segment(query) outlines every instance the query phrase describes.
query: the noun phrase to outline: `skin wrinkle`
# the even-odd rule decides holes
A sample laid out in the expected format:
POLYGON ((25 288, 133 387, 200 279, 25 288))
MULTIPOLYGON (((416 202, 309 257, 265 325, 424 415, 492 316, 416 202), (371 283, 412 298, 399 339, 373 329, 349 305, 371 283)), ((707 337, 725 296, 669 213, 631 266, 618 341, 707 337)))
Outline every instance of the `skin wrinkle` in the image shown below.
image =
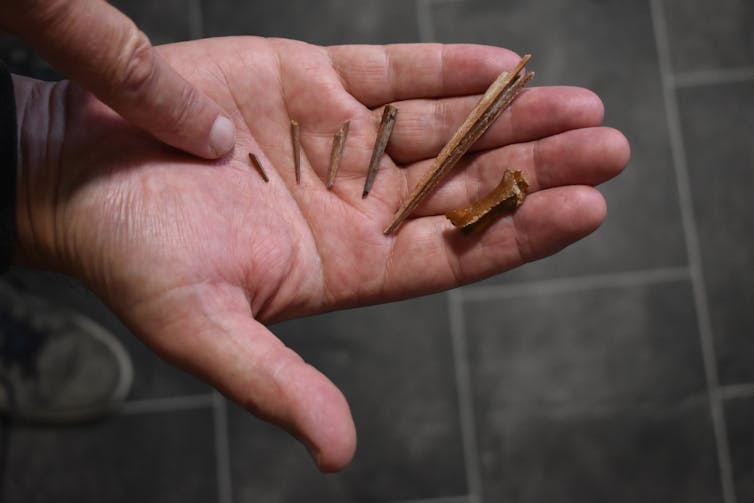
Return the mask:
POLYGON ((511 218, 513 225, 516 245, 515 249, 517 253, 516 262, 520 264, 524 264, 531 261, 535 257, 530 239, 529 234, 521 231, 520 224, 521 224, 519 216, 515 214, 511 218))
POLYGON ((158 77, 159 64, 157 60, 157 53, 153 49, 149 40, 144 33, 137 30, 128 30, 124 33, 120 34, 121 42, 114 45, 120 48, 118 58, 108 58, 108 60, 126 61, 126 65, 111 65, 103 67, 111 70, 111 75, 107 75, 108 89, 118 89, 132 96, 142 94, 145 89, 153 89, 159 87, 154 83, 158 77))
POLYGON ((439 62, 439 74, 441 77, 441 89, 439 95, 444 96, 448 87, 447 83, 446 66, 445 68, 446 62, 448 47, 443 44, 438 52, 439 62))
POLYGON ((530 143, 530 157, 531 155, 533 169, 526 172, 526 177, 532 177, 527 179, 532 191, 536 188, 541 188, 543 185, 539 175, 541 170, 544 166, 541 149, 542 148, 541 139, 530 143))
POLYGON ((189 124, 193 119, 194 112, 203 97, 200 94, 196 87, 192 86, 184 86, 181 90, 185 92, 181 95, 181 104, 178 110, 177 114, 173 115, 173 120, 170 125, 169 123, 163 132, 168 133, 177 134, 185 129, 187 124, 189 124))
POLYGON ((390 246, 383 271, 382 280, 382 286, 381 284, 379 295, 385 296, 389 292, 388 287, 390 283, 390 276, 393 269, 393 264, 395 255, 396 247, 399 237, 398 235, 389 236, 390 242, 390 246))
MULTIPOLYGON (((466 200, 471 201, 475 200, 480 189, 481 182, 477 181, 477 177, 473 176, 467 176, 463 177, 466 196, 466 200), (474 183, 474 187, 470 186, 474 183)), ((472 175, 475 170, 476 162, 477 158, 475 157, 468 160, 468 164, 465 166, 461 166, 467 173, 471 171, 472 175)), ((443 181, 448 184, 449 178, 447 178, 443 181)), ((478 171, 482 171, 477 168, 478 171)))
MULTIPOLYGON (((46 163, 45 171, 52 176, 52 180, 47 180, 46 186, 53 187, 52 194, 51 208, 59 208, 69 194, 64 192, 65 188, 60 182, 61 177, 62 147, 65 142, 66 134, 66 120, 68 108, 67 106, 70 88, 66 82, 62 81, 51 85, 47 90, 47 105, 50 112, 47 116, 45 141, 46 163)), ((55 219, 52 231, 52 255, 62 256, 65 263, 71 265, 76 261, 72 258, 76 255, 73 243, 69 243, 64 237, 62 231, 66 228, 69 221, 66 215, 55 212, 55 219)))
POLYGON ((25 173, 22 168, 26 159, 25 148, 33 148, 34 142, 22 142, 21 139, 25 132, 24 126, 27 122, 27 116, 34 117, 30 110, 33 102, 35 103, 34 95, 38 93, 38 86, 41 85, 36 83, 29 94, 24 96, 24 100, 23 107, 19 108, 23 112, 17 116, 18 124, 17 132, 19 148, 18 149, 18 185, 23 187, 25 196, 24 212, 27 222, 26 226, 17 225, 17 228, 26 228, 31 236, 31 246, 28 248, 24 247, 21 239, 16 240, 16 247, 23 251, 20 255, 28 257, 31 253, 31 251, 39 248, 37 244, 40 240, 32 218, 32 202, 34 201, 31 176, 21 176, 25 173))
MULTIPOLYGON (((385 73, 384 78, 385 78, 385 82, 390 84, 390 93, 389 97, 387 101, 392 102, 396 100, 395 80, 393 80, 394 70, 391 63, 391 58, 389 50, 387 48, 383 48, 382 51, 383 53, 385 73)), ((382 104, 384 107, 385 103, 382 104)))
POLYGON ((461 285, 466 282, 462 280, 463 276, 463 261, 462 257, 458 256, 454 259, 452 255, 452 248, 446 245, 443 249, 448 267, 451 272, 453 276, 453 284, 461 285))
POLYGON ((283 105, 285 114, 289 122, 291 118, 288 103, 287 90, 283 82, 284 68, 281 58, 279 45, 268 41, 268 48, 274 55, 275 63, 277 70, 276 74, 277 78, 278 87, 281 91, 281 102, 283 105))
MULTIPOLYGON (((279 79, 279 85, 281 92, 282 101, 286 118, 288 123, 291 124, 294 119, 292 116, 289 105, 288 90, 283 84, 282 74, 283 76, 283 67, 279 52, 277 48, 275 50, 279 79)), ((288 141, 287 152, 292 160, 294 155, 292 143, 288 141)), ((300 152, 304 150, 299 137, 300 152)), ((299 135, 301 127, 299 123, 299 135)), ((297 200, 297 207, 299 205, 297 200)), ((295 180, 295 174, 294 176, 294 182, 295 180)), ((299 159, 300 161, 304 159, 299 159)))
POLYGON ((346 78, 343 71, 336 62, 331 51, 324 48, 324 52, 327 56, 330 63, 330 67, 332 68, 342 87, 349 95, 353 97, 353 94, 351 90, 351 84, 346 78))
POLYGON ((438 154, 442 149, 447 141, 449 141, 453 134, 450 116, 450 111, 447 102, 439 100, 441 101, 435 101, 434 112, 434 128, 432 136, 436 137, 445 136, 445 141, 437 142, 439 146, 433 156, 429 156, 432 158, 438 154), (444 130, 448 132, 443 135, 444 130))
MULTIPOLYGON (((290 260, 286 260, 285 274, 281 274, 279 279, 275 284, 268 287, 268 294, 261 296, 261 302, 254 310, 253 299, 250 305, 253 317, 261 322, 263 320, 267 322, 272 319, 274 320, 276 315, 272 307, 275 303, 277 299, 276 297, 285 285, 285 280, 290 278, 291 272, 296 270, 297 266, 305 261, 301 257, 304 255, 302 251, 303 247, 297 239, 295 247, 289 254, 290 260)), ((246 291, 248 285, 253 284, 252 278, 251 267, 244 277, 246 285, 243 285, 246 291)), ((318 254, 318 262, 320 262, 318 254)))

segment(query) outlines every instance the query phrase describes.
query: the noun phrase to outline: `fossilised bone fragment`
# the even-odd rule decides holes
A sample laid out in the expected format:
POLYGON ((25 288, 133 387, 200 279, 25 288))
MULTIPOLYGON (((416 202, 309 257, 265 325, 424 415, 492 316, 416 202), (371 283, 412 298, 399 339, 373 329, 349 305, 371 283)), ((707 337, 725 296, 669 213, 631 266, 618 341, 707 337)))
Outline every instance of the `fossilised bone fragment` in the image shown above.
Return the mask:
POLYGON ((334 137, 332 147, 330 163, 328 171, 327 188, 330 189, 333 187, 340 162, 346 138, 347 138, 349 127, 349 121, 344 122, 339 130, 334 137))
POLYGON ((494 210, 512 210, 519 207, 523 202, 527 194, 528 184, 521 171, 512 171, 505 169, 501 181, 495 189, 480 200, 470 206, 457 209, 447 213, 446 217, 458 228, 464 229, 479 221, 494 210))

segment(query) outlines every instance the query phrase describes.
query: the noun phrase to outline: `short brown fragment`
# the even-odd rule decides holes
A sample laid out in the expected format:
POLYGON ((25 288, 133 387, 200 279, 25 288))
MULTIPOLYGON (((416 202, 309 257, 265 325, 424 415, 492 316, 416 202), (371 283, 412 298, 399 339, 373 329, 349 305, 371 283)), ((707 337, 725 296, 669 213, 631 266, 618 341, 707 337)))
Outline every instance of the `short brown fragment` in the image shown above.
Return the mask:
POLYGON ((382 117, 368 170, 364 188, 362 194, 362 198, 366 198, 371 188, 375 178, 380 159, 383 155, 392 132, 397 116, 398 110, 395 106, 388 104, 384 108, 382 117))
POLYGON ((299 123, 295 120, 291 120, 291 135, 292 141, 294 162, 295 176, 296 183, 299 184, 300 182, 300 154, 301 150, 300 139, 300 130, 299 123))
POLYGON ((331 154, 330 164, 329 166, 327 183, 326 185, 328 189, 332 188, 334 184, 336 175, 339 168, 340 161, 349 129, 349 121, 344 122, 339 130, 334 137, 331 154))
POLYGON ((259 173, 265 182, 268 183, 269 179, 266 173, 256 155, 252 153, 249 153, 249 158, 252 164, 259 173))
POLYGON ((494 210, 512 210, 518 208, 523 202, 527 194, 528 184, 521 171, 513 171, 505 169, 500 184, 495 189, 480 200, 470 206, 447 212, 446 217, 452 222, 454 226, 463 229, 472 225, 494 210))

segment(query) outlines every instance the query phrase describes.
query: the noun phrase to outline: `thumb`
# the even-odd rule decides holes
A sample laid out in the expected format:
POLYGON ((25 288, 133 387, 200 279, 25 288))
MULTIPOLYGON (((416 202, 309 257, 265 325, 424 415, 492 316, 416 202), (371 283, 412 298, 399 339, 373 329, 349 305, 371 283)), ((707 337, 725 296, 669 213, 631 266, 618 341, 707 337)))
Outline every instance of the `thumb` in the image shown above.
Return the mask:
POLYGON ((168 359, 195 374, 201 376, 225 395, 259 417, 282 427, 298 439, 306 446, 321 471, 340 471, 352 460, 356 445, 356 433, 349 407, 343 394, 330 380, 286 346, 263 325, 252 318, 245 295, 216 295, 201 302, 202 308, 179 308, 182 313, 176 323, 157 323, 161 330, 170 326, 169 333, 161 333, 159 339, 145 340, 168 359))
POLYGON ((24 0, 5 3, 0 9, 0 21, 5 28, 14 32, 32 46, 38 53, 80 85, 92 92, 101 100, 134 125, 142 128, 163 142, 203 158, 217 158, 229 152, 235 143, 235 127, 219 106, 175 72, 159 55, 146 36, 129 18, 102 0, 24 0))

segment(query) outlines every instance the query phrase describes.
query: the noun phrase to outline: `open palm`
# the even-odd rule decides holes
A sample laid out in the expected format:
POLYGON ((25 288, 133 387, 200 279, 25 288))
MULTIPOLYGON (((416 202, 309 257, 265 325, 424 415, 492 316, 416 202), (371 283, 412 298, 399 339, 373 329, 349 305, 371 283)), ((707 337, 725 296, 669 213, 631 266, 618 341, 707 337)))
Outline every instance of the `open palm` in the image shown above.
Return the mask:
POLYGON ((239 138, 232 156, 213 162, 192 158, 166 147, 128 125, 89 94, 65 83, 51 89, 67 106, 50 110, 51 124, 62 123, 59 145, 26 155, 21 206, 29 209, 18 232, 49 253, 43 258, 54 266, 82 277, 145 342, 168 359, 201 376, 249 410, 288 429, 306 444, 323 470, 339 470, 351 459, 355 445, 354 429, 346 401, 330 381, 283 345, 263 324, 301 315, 428 293, 484 278, 552 253, 593 231, 604 220, 605 203, 593 186, 615 176, 628 161, 628 146, 620 132, 598 127, 604 111, 597 96, 578 88, 533 88, 525 91, 440 187, 393 236, 383 236, 382 229, 495 75, 519 60, 513 52, 491 47, 422 45, 316 47, 294 41, 246 38, 210 39, 161 48, 170 64, 222 106, 235 120, 239 138), (456 232, 442 214, 477 199, 497 183, 504 168, 523 169, 533 193, 515 214, 503 217, 479 235, 467 236, 456 232), (362 200, 362 189, 383 106, 390 102, 399 108, 397 124, 369 196, 362 200), (346 119, 351 126, 334 189, 324 187, 333 135, 346 119), (289 127, 292 118, 301 124, 302 172, 300 185, 295 182, 289 127), (249 164, 248 153, 255 152, 271 178, 266 184, 249 164))

